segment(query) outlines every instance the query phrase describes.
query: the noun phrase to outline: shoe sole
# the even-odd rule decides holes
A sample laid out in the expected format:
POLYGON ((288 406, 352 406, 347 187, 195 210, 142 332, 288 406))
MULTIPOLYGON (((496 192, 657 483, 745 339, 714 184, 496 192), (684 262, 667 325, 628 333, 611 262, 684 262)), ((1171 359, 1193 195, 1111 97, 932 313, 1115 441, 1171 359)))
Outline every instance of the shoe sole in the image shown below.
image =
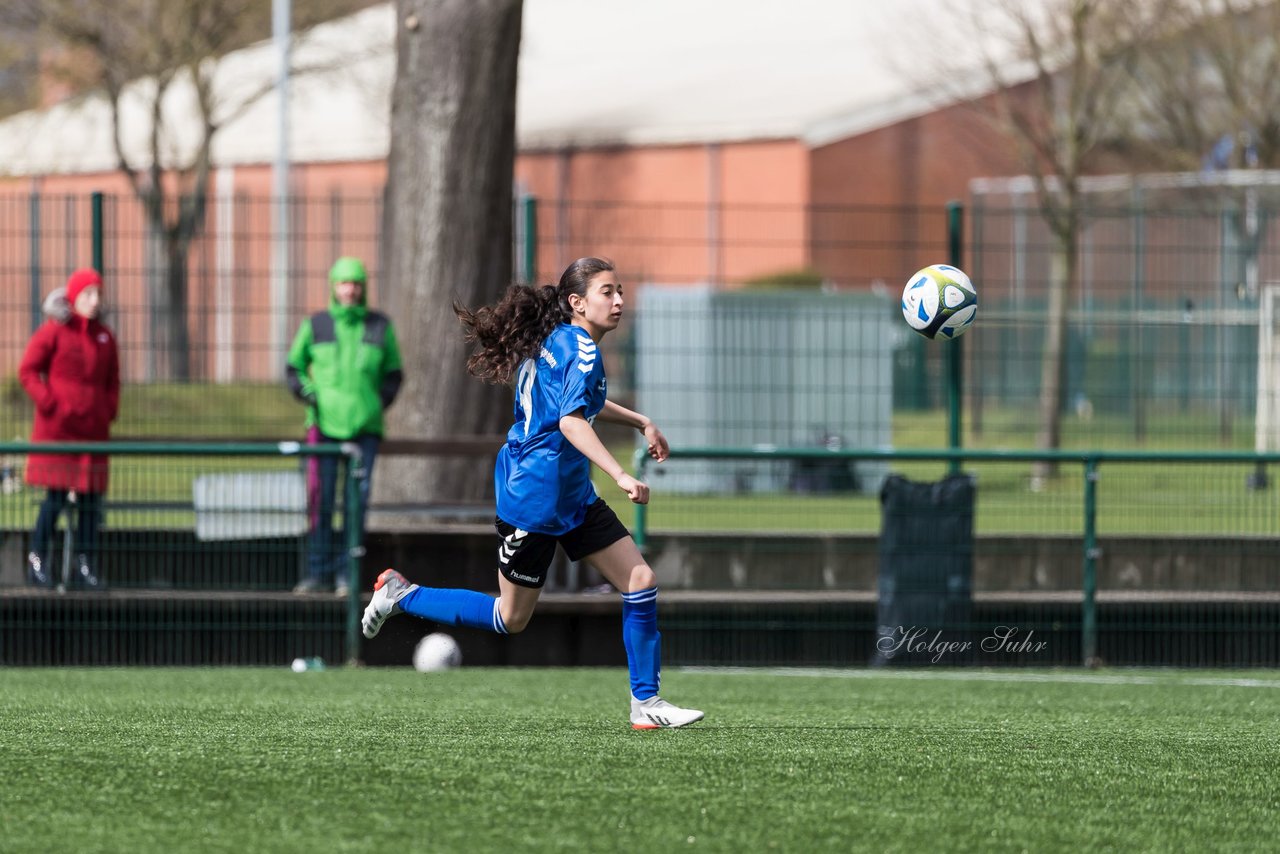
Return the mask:
POLYGON ((651 723, 631 723, 632 730, 638 730, 642 731, 653 730, 668 728, 679 728, 693 724, 703 720, 703 716, 682 724, 672 725, 662 725, 651 723))

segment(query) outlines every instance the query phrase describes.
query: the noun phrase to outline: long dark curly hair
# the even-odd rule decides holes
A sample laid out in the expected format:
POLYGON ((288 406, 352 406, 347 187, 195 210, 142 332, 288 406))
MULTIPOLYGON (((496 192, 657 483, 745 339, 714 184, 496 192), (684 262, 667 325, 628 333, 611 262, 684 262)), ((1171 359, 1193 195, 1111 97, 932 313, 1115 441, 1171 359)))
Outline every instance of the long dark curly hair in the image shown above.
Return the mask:
POLYGON ((453 308, 465 330, 465 341, 476 346, 467 363, 468 372, 475 377, 494 384, 510 384, 521 362, 538 353, 543 341, 557 325, 571 321, 572 313, 568 301, 571 293, 585 297, 590 280, 599 273, 616 269, 610 261, 594 257, 583 257, 571 263, 561 276, 558 285, 512 285, 497 303, 471 310, 455 302, 453 308))

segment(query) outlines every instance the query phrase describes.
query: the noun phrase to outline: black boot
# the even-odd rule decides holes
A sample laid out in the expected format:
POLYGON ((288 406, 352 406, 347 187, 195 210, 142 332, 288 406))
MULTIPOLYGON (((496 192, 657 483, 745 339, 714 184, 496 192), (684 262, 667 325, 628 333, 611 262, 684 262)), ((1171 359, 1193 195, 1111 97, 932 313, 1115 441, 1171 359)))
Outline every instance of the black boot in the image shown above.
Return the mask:
POLYGON ((27 577, 29 585, 46 588, 52 587, 52 582, 47 561, 43 559, 38 553, 30 552, 27 557, 27 577))
POLYGON ((77 556, 73 570, 71 581, 72 586, 88 590, 103 590, 105 587, 91 569, 86 555, 81 554, 77 556))

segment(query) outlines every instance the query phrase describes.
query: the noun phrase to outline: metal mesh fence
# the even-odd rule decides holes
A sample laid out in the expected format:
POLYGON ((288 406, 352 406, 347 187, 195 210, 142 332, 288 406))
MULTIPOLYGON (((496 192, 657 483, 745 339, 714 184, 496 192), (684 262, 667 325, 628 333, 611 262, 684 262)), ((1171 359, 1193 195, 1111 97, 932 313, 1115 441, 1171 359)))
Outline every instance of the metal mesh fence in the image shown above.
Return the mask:
MULTIPOLYGON (((1085 212, 1072 295, 1060 406, 1067 435, 1078 445, 1153 444, 1164 447, 1246 447, 1254 442, 1258 391, 1260 297, 1269 282, 1280 281, 1274 221, 1263 197, 1248 209, 1222 201, 1216 208, 1177 197, 1143 207, 1094 205, 1085 212)), ((518 238, 536 237, 537 245, 514 247, 525 276, 552 281, 564 264, 583 253, 608 254, 626 274, 633 317, 610 342, 611 382, 618 394, 637 392, 641 357, 655 354, 637 338, 649 308, 648 294, 700 286, 718 293, 751 293, 805 299, 807 294, 856 294, 881 304, 892 339, 871 346, 842 345, 851 370, 888 351, 892 365, 874 380, 890 387, 894 414, 938 412, 946 397, 945 350, 895 323, 900 286, 916 268, 947 259, 947 220, 942 210, 915 208, 791 208, 759 206, 625 205, 596 202, 534 203, 518 207, 518 238)), ((283 291, 273 284, 270 198, 242 195, 216 198, 187 258, 187 372, 176 384, 278 385, 282 356, 276 317, 284 315, 285 338, 327 301, 326 269, 338 252, 362 256, 370 265, 373 303, 386 303, 380 269, 381 202, 377 197, 336 195, 291 198, 290 264, 283 291)), ((967 422, 976 443, 1023 445, 1034 435, 1053 238, 1028 198, 984 195, 969 213, 963 263, 977 284, 981 301, 979 321, 965 337, 967 422)), ((24 435, 23 396, 14 379, 23 346, 42 317, 41 300, 75 267, 89 263, 94 248, 88 198, 25 194, 0 196, 0 366, 6 381, 0 436, 24 435)), ((108 275, 107 321, 118 333, 125 384, 158 386, 174 384, 164 260, 137 204, 127 197, 106 196, 103 203, 102 255, 108 275)), ((179 435, 190 428, 180 408, 148 407, 144 434, 179 435)), ((696 344, 731 356, 747 345, 763 355, 794 342, 746 338, 696 344)), ((261 411, 259 436, 294 428, 296 412, 261 411)), ((829 379, 820 391, 838 399, 848 388, 829 379)), ((920 447, 909 429, 894 431, 920 447)), ((771 309, 758 304, 758 318, 767 319, 771 309)))
MULTIPOLYGON (((45 447, 8 445, 0 504, 0 664, 279 664, 297 657, 321 657, 336 663, 355 656, 351 633, 357 601, 353 595, 293 595, 317 549, 327 564, 349 567, 351 545, 346 535, 314 539, 303 467, 316 456, 344 454, 337 446, 269 449, 258 446, 112 446, 112 458, 93 457, 97 466, 110 466, 110 482, 76 490, 26 485, 25 450, 45 447)), ((52 456, 74 471, 88 455, 69 453, 52 456)), ((330 527, 345 532, 349 519, 344 501, 330 527)), ((58 480, 56 467, 46 465, 42 479, 58 480)))
MULTIPOLYGON (((675 663, 861 664, 875 645, 880 489, 890 471, 921 480, 940 478, 948 465, 909 457, 843 458, 838 453, 858 448, 933 449, 947 442, 947 348, 910 333, 899 318, 900 285, 919 266, 948 259, 944 212, 917 208, 802 209, 565 203, 532 205, 537 243, 521 256, 541 281, 579 254, 607 254, 626 272, 628 324, 606 343, 611 393, 651 414, 677 446, 803 448, 812 455, 735 460, 680 457, 649 471, 655 497, 641 532, 671 602, 663 608, 668 657, 675 663)), ((1096 485, 1096 607, 1088 630, 1082 617, 1085 472, 1073 463, 1048 482, 1033 481, 1028 461, 974 460, 964 465, 977 479, 971 639, 1011 625, 1025 634, 966 657, 965 663, 1054 664, 1081 662, 1085 634, 1094 635, 1097 658, 1111 663, 1276 664, 1274 548, 1280 514, 1270 464, 1246 458, 1200 464, 1172 457, 1105 464, 1096 485), (1027 633, 1049 645, 1033 655, 1011 647, 1027 633)), ((1259 399, 1268 394, 1262 365, 1275 332, 1262 321, 1267 284, 1280 278, 1267 205, 1210 208, 1094 205, 1082 231, 1059 410, 1065 449, 1244 449, 1260 446, 1259 399)), ((23 485, 24 451, 0 459, 0 524, 5 534, 0 575, 5 655, 36 662, 274 662, 314 654, 335 660, 349 653, 350 605, 334 598, 300 600, 288 593, 306 557, 304 535, 204 536, 196 484, 233 475, 296 476, 297 459, 151 455, 117 458, 103 511, 100 569, 110 588, 107 597, 74 590, 61 597, 30 591, 23 575, 43 492, 23 485)), ((360 254, 370 265, 377 303, 381 212, 378 199, 337 195, 294 199, 292 261, 283 303, 273 302, 269 199, 239 196, 216 200, 188 261, 189 377, 175 381, 166 343, 158 248, 132 201, 107 197, 102 245, 125 382, 116 437, 250 438, 299 436, 303 412, 283 388, 272 319, 284 306, 290 331, 328 298, 325 273, 335 254, 360 254)), ((970 211, 963 262, 981 294, 978 322, 964 337, 964 446, 977 449, 1033 447, 1037 431, 1046 294, 1055 244, 1032 207, 984 200, 970 211)), ((0 439, 27 437, 33 413, 14 372, 45 295, 93 253, 87 199, 9 195, 0 202, 0 346, 4 377, 0 439)), ((223 514, 262 519, 290 515, 279 496, 255 503, 249 490, 223 514)), ((47 559, 60 572, 78 559, 64 511, 47 559)))
MULTIPOLYGON (((877 622, 877 602, 883 602, 884 532, 893 521, 882 497, 840 489, 817 497, 783 490, 746 496, 666 493, 656 478, 652 505, 637 516, 636 529, 666 590, 702 591, 672 611, 670 654, 688 664, 723 664, 730 648, 742 663, 849 666, 876 662, 877 640, 912 663, 1031 665, 1077 664, 1089 660, 1118 665, 1249 666, 1280 664, 1280 574, 1280 497, 1251 486, 1278 462, 1275 456, 1141 453, 1113 455, 1085 467, 1086 456, 1060 462, 1062 473, 1040 492, 1030 489, 1029 452, 1004 461, 998 452, 968 452, 978 457, 963 466, 976 485, 971 563, 964 618, 936 614, 889 626, 877 622)), ((942 535, 947 519, 922 509, 912 536, 926 564, 953 558, 952 546, 942 535)), ((948 468, 904 451, 879 456, 920 484, 940 482, 948 468)), ((763 451, 777 467, 822 457, 818 451, 763 451)), ((751 458, 750 450, 686 449, 674 453, 694 460, 730 456, 751 458)), ((906 581, 898 593, 921 593, 941 602, 946 591, 911 587, 906 581)), ((827 453, 831 465, 851 463, 857 452, 827 453)))
MULTIPOLYGON (((1262 301, 1268 286, 1280 280, 1276 207, 1280 201, 1274 173, 1245 173, 1216 176, 1158 176, 1084 179, 1076 260, 1077 278, 1070 293, 1067 353, 1060 406, 1079 446, 1254 447, 1257 436, 1260 336, 1274 337, 1274 330, 1261 331, 1262 301)), ((1040 354, 1052 262, 1059 247, 1023 181, 979 181, 974 201, 967 268, 980 285, 982 326, 973 333, 968 375, 972 428, 1005 444, 1019 430, 1010 413, 1036 400, 1041 386, 1040 354)))

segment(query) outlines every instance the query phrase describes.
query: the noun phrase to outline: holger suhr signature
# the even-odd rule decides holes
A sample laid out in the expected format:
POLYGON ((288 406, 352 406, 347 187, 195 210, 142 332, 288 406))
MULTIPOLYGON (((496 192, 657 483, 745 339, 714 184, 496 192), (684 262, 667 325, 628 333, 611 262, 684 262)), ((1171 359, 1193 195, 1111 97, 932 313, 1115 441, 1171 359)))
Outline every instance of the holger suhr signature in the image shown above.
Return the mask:
MULTIPOLYGON (((931 630, 927 627, 914 626, 906 627, 898 626, 889 634, 882 635, 876 642, 878 650, 887 658, 891 658, 901 652, 916 654, 931 653, 931 661, 937 663, 947 656, 971 651, 976 643, 972 640, 949 640, 945 638, 942 630, 931 630)), ((1017 626, 999 626, 977 642, 978 648, 987 653, 1038 653, 1048 648, 1048 642, 1034 639, 1034 630, 1023 633, 1017 626)))

